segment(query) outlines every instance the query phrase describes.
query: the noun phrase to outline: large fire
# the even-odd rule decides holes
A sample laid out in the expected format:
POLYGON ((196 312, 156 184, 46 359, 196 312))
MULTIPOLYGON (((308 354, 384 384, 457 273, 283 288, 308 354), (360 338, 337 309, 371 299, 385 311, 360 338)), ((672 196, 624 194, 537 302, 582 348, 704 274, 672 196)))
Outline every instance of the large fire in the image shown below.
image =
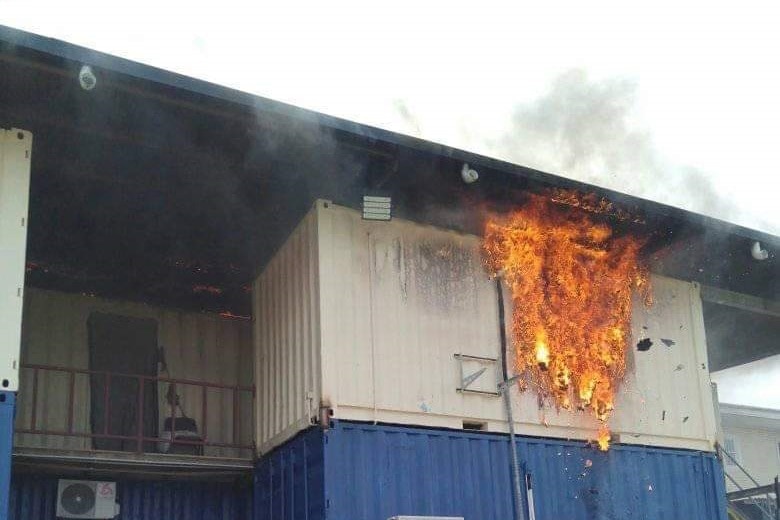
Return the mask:
POLYGON ((550 399, 556 407, 567 409, 578 408, 591 411, 602 423, 596 439, 600 448, 606 450, 609 444, 608 420, 614 408, 615 392, 625 372, 625 354, 629 341, 633 291, 638 291, 649 305, 651 300, 647 270, 639 254, 644 240, 630 234, 616 234, 606 222, 605 213, 614 218, 611 205, 592 196, 559 191, 546 195, 530 195, 528 201, 512 213, 489 218, 486 225, 484 244, 488 267, 493 273, 502 275, 511 293, 513 306, 512 327, 516 372, 523 375, 520 389, 535 388, 543 399, 550 399))

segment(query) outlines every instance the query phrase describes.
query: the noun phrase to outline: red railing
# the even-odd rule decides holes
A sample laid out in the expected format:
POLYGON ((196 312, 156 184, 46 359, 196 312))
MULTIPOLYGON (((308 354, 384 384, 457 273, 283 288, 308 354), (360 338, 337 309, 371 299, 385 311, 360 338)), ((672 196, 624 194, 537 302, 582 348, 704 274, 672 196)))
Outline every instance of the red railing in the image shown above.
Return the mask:
MULTIPOLYGON (((252 442, 241 439, 241 396, 248 396, 254 408, 254 386, 233 385, 186 379, 101 371, 40 364, 21 364, 23 382, 31 371, 31 398, 28 403, 23 394, 19 395, 20 405, 30 407, 30 419, 28 427, 16 427, 14 433, 129 441, 134 441, 137 453, 143 453, 145 443, 158 443, 157 446, 168 445, 198 446, 202 450, 206 447, 233 449, 251 455, 254 448, 252 442), (66 430, 52 429, 38 426, 39 390, 40 373, 53 373, 68 374, 66 430), (74 431, 74 420, 76 401, 76 378, 79 374, 89 377, 91 382, 96 378, 102 378, 103 396, 102 431, 74 431), (111 416, 111 382, 121 378, 137 380, 137 393, 136 430, 134 435, 112 433, 109 428, 111 416), (170 419, 169 437, 145 435, 145 387, 149 384, 155 385, 166 382, 169 386, 168 395, 174 397, 168 401, 169 412, 165 419, 170 419), (208 389, 220 390, 222 399, 225 392, 232 397, 232 440, 210 441, 208 435, 208 389), (176 420, 182 421, 186 417, 177 417, 176 408, 180 408, 177 387, 200 387, 200 430, 196 439, 176 439, 176 420)), ((93 396, 87 406, 96 400, 93 396)), ((93 393, 95 384, 91 386, 93 393)))

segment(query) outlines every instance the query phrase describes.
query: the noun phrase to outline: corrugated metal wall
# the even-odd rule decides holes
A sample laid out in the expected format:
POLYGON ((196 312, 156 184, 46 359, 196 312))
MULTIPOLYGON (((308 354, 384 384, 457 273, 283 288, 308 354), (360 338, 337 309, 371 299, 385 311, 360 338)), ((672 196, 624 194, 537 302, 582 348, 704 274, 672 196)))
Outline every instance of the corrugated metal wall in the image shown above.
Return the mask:
POLYGON ((317 221, 314 214, 309 214, 294 231, 254 284, 253 293, 254 336, 256 353, 255 360, 255 377, 257 381, 257 422, 256 427, 257 445, 261 452, 267 447, 280 443, 310 425, 310 418, 316 415, 320 400, 320 350, 319 321, 320 308, 317 265, 317 221))
MULTIPOLYGON (((484 273, 479 238, 406 221, 364 222, 356 211, 320 201, 261 276, 267 285, 255 305, 257 351, 270 351, 259 376, 274 397, 291 392, 258 413, 258 426, 266 429, 258 441, 262 453, 305 426, 299 393, 307 390, 292 377, 299 373, 322 374, 321 399, 334 409, 334 418, 460 429, 465 421, 483 423, 488 431, 507 432, 503 402, 496 396, 459 393, 461 370, 456 354, 498 359, 500 355, 499 326, 495 283, 484 273), (320 315, 308 311, 319 294, 320 315), (313 286, 309 278, 313 268, 320 274, 313 286), (306 285, 296 282, 295 275, 306 280, 306 285), (317 317, 321 344, 317 341, 317 317)), ((649 309, 637 300, 632 327, 634 341, 648 336, 654 347, 642 353, 632 346, 628 356, 628 371, 618 395, 612 426, 623 442, 711 450, 715 439, 715 414, 711 394, 699 290, 696 285, 654 275, 655 305, 649 309)), ((590 414, 538 406, 537 395, 512 388, 512 400, 519 431, 527 435, 584 439, 595 436, 599 424, 590 414)), ((469 389, 494 391, 500 372, 499 363, 463 362, 464 375, 488 368, 469 389)))
POLYGON ((8 504, 8 490, 10 485, 13 433, 12 435, 15 406, 15 393, 0 391, 0 517, 7 510, 8 504))
MULTIPOLYGON (((326 508, 324 484, 325 467, 324 462, 324 438, 320 430, 312 429, 302 433, 258 461, 254 479, 254 505, 256 519, 281 520, 315 520, 324 519, 326 508)), ((354 475, 344 475, 341 480, 346 483, 352 481, 354 475)))
MULTIPOLYGON (((384 519, 397 515, 463 516, 467 520, 496 520, 513 517, 508 436, 500 434, 348 423, 341 421, 326 433, 312 428, 259 463, 255 482, 256 520, 331 519, 384 519), (311 511, 305 517, 297 504, 320 501, 321 486, 324 486, 325 511, 311 511), (321 460, 324 460, 324 475, 320 478, 321 460)), ((537 520, 646 519, 725 520, 725 492, 720 464, 712 453, 619 445, 603 453, 579 443, 547 439, 521 438, 518 442, 520 457, 534 484, 535 511, 537 520)))
MULTIPOLYGON (((120 514, 116 520, 250 520, 252 516, 252 491, 251 486, 217 482, 171 481, 121 481, 117 482, 117 500, 120 504, 120 514)), ((9 520, 51 520, 56 517, 57 479, 49 476, 25 474, 14 474, 11 488, 9 520)))
MULTIPOLYGON (((89 368, 87 319, 92 312, 104 312, 136 317, 154 318, 158 323, 159 345, 164 347, 170 377, 191 379, 226 384, 253 385, 251 326, 249 322, 222 318, 215 314, 190 312, 74 294, 28 289, 25 298, 22 345, 22 363, 53 365, 85 369, 89 368)), ((69 374, 40 371, 38 384, 37 428, 42 429, 67 430, 69 374)), ((208 404, 207 430, 209 439, 214 442, 232 442, 234 425, 232 391, 219 389, 209 389, 207 394, 208 404)), ((15 446, 72 449, 88 449, 92 445, 88 439, 25 434, 16 436, 15 446)), ((77 375, 75 383, 74 431, 90 432, 90 391, 88 375, 77 375)), ((31 370, 22 370, 16 425, 21 428, 29 428, 31 419, 32 379, 31 370)), ((178 385, 177 389, 185 412, 203 426, 201 414, 201 387, 178 385)), ((240 407, 242 416, 240 438, 242 443, 251 445, 253 430, 253 407, 251 395, 244 393, 241 398, 240 407)), ((165 401, 167 383, 162 383, 157 391, 160 398, 160 432, 169 408, 165 401)), ((237 456, 237 450, 208 447, 205 454, 215 456, 237 456)))

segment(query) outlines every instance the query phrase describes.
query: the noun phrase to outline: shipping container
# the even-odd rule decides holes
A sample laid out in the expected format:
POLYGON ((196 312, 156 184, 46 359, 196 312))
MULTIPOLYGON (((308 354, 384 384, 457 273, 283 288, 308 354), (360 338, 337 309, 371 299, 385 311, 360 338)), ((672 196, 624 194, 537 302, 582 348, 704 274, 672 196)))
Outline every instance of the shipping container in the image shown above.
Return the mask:
MULTIPOLYGON (((256 378, 258 382, 257 445, 262 454, 284 441, 317 419, 321 407, 339 419, 507 432, 505 410, 496 389, 501 373, 497 287, 484 270, 478 237, 396 219, 390 222, 368 222, 356 211, 319 200, 254 283, 256 378), (468 385, 463 378, 485 368, 481 375, 468 385)), ((621 442, 705 450, 713 450, 716 423, 708 370, 700 295, 698 285, 659 276, 652 276, 655 303, 651 308, 636 300, 632 326, 633 339, 650 338, 652 348, 628 350, 627 373, 619 391, 611 425, 621 442)), ((591 439, 599 426, 590 414, 539 406, 536 394, 511 388, 513 414, 520 434, 573 439, 591 439)))
MULTIPOLYGON (((119 520, 250 520, 252 516, 252 487, 247 483, 213 481, 161 480, 144 480, 114 479, 110 477, 101 476, 99 480, 115 481, 117 485, 117 498, 120 508, 119 520)), ((15 473, 12 480, 8 520, 52 520, 56 515, 58 478, 50 475, 15 473)))
POLYGON ((33 135, 29 132, 14 128, 8 129, 0 128, 0 296, 0 367, 0 391, 9 392, 17 392, 18 382, 19 343, 21 332, 22 302, 24 287, 28 213, 28 196, 30 189, 30 166, 33 135))
MULTIPOLYGON (((334 421, 329 430, 312 427, 258 461, 255 476, 255 520, 386 519, 399 515, 463 517, 467 520, 495 520, 513 518, 514 502, 512 487, 509 435, 334 421)), ((603 453, 580 442, 526 437, 516 440, 524 477, 528 474, 533 492, 533 509, 537 520, 651 519, 724 520, 726 502, 721 464, 713 453, 676 449, 618 445, 603 453)))
MULTIPOLYGON (((91 388, 89 374, 77 373, 73 380, 73 409, 71 415, 69 394, 71 381, 69 372, 43 369, 34 370, 30 365, 76 369, 89 369, 89 340, 88 321, 93 312, 154 320, 157 324, 157 344, 163 349, 167 370, 162 374, 168 377, 229 385, 253 385, 251 325, 249 321, 224 318, 216 314, 187 311, 62 292, 27 289, 24 304, 21 383, 17 404, 16 429, 29 429, 34 423, 37 430, 67 432, 70 414, 72 430, 77 433, 90 433, 91 388), (33 400, 36 400, 35 420, 33 424, 33 400)), ((253 408, 251 392, 238 392, 238 413, 243 420, 236 421, 232 389, 208 388, 205 393, 207 402, 206 425, 202 418, 204 387, 178 384, 175 390, 180 399, 181 408, 187 416, 195 418, 199 429, 208 432, 209 441, 232 443, 236 426, 240 429, 235 444, 251 445, 253 408)), ((16 434, 14 442, 15 447, 87 450, 92 448, 90 438, 31 434, 16 434)), ((157 389, 160 433, 170 413, 170 405, 165 401, 169 383, 160 382, 157 389)), ((204 455, 234 457, 239 455, 236 449, 207 446, 204 455)))

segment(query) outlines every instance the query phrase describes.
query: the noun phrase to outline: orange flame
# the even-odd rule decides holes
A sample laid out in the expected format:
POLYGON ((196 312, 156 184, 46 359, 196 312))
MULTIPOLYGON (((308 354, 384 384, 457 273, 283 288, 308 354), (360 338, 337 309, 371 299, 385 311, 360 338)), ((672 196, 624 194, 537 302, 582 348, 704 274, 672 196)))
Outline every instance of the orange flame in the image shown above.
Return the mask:
POLYGON ((599 429, 597 441, 600 451, 606 451, 609 449, 610 441, 610 431, 606 425, 602 425, 600 429, 599 429))
POLYGON ((544 399, 548 398, 559 408, 571 409, 572 405, 588 410, 603 423, 598 438, 600 449, 608 449, 609 431, 606 424, 614 407, 615 391, 625 372, 625 353, 629 340, 632 290, 638 290, 650 305, 648 272, 639 254, 644 240, 629 234, 617 235, 600 214, 614 218, 613 206, 594 197, 558 190, 550 196, 534 195, 519 209, 507 215, 490 217, 486 223, 484 245, 488 268, 494 273, 502 273, 513 300, 512 330, 517 373, 523 374, 520 384, 522 389, 533 385, 544 399))

